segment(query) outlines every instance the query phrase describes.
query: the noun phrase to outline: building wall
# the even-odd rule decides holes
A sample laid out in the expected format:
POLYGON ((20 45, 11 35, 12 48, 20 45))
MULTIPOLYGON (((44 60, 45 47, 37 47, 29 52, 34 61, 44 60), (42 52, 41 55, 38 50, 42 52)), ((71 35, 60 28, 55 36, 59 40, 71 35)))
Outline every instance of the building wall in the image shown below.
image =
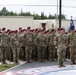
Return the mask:
MULTIPOLYGON (((33 23, 33 28, 38 28, 42 29, 41 23, 46 23, 46 29, 48 30, 49 28, 49 30, 53 28, 55 29, 59 28, 59 21, 58 21, 55 19, 52 19, 48 20, 34 20, 33 23)), ((65 29, 67 32, 70 25, 70 20, 62 20, 61 25, 62 28, 66 28, 65 29)), ((75 30, 76 28, 76 20, 74 20, 75 30)))
POLYGON ((1 17, 0 18, 0 28, 6 27, 8 29, 13 29, 11 30, 18 29, 19 27, 26 28, 29 26, 33 27, 33 17, 31 16, 3 16, 1 17))
MULTIPOLYGON (((31 28, 35 29, 35 28, 42 29, 42 23, 46 23, 46 28, 48 30, 49 29, 49 30, 53 28, 56 29, 59 27, 59 22, 57 22, 57 20, 56 19, 48 19, 48 20, 35 20, 33 19, 33 16, 2 16, 0 17, 0 28, 6 27, 7 29, 12 29, 12 30, 18 29, 19 27, 22 27, 22 28, 27 28, 29 25, 31 28), (58 24, 57 24, 58 23, 58 24)), ((62 20, 62 25, 61 25, 62 27, 65 28, 66 31, 68 31, 68 29, 70 25, 70 20, 62 20)), ((74 20, 75 29, 76 29, 76 20, 74 20)))
POLYGON ((51 29, 52 27, 52 23, 56 23, 51 21, 54 21, 52 20, 33 20, 33 28, 43 29, 42 28, 42 23, 46 23, 46 29, 51 29))

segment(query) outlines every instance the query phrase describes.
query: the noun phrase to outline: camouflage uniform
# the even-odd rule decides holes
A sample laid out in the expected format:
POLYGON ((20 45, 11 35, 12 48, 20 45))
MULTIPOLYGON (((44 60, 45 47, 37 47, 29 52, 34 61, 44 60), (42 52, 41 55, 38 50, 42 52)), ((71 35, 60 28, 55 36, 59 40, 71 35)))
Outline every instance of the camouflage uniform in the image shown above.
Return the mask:
POLYGON ((75 64, 75 60, 76 48, 76 35, 73 31, 73 33, 71 33, 67 36, 69 36, 68 39, 68 44, 72 45, 71 46, 70 54, 71 64, 75 64))
POLYGON ((7 40, 7 44, 8 46, 6 48, 6 59, 10 61, 11 59, 10 47, 10 38, 8 34, 6 33, 8 37, 7 40))
POLYGON ((46 34, 45 32, 46 42, 47 43, 46 46, 45 55, 45 59, 48 60, 49 60, 49 44, 48 37, 49 39, 49 34, 46 34))
POLYGON ((57 51, 58 59, 59 66, 63 66, 63 63, 65 58, 66 50, 67 42, 67 38, 65 34, 61 35, 62 34, 58 34, 58 36, 57 34, 55 38, 54 45, 58 46, 57 47, 57 51))
POLYGON ((1 61, 1 32, 0 34, 0 63, 1 61))
POLYGON ((15 34, 11 37, 10 41, 13 54, 13 61, 16 63, 18 63, 19 57, 19 45, 18 36, 19 35, 15 34))
POLYGON ((32 51, 33 41, 33 34, 29 31, 28 31, 24 34, 23 38, 25 43, 25 48, 26 56, 25 54, 26 60, 26 62, 31 62, 32 51))
POLYGON ((39 62, 44 61, 45 60, 45 56, 46 44, 46 38, 44 34, 39 33, 39 34, 36 39, 37 45, 38 58, 39 62))
POLYGON ((32 49, 33 47, 32 52, 32 59, 37 60, 37 50, 36 41, 37 33, 35 32, 33 33, 34 39, 33 37, 34 42, 33 46, 32 49))
POLYGON ((19 53, 19 57, 21 60, 25 60, 25 46, 24 42, 25 42, 23 38, 24 33, 22 31, 19 35, 20 39, 19 40, 19 47, 20 45, 19 53))
POLYGON ((55 57, 55 51, 56 53, 54 43, 55 34, 51 33, 49 36, 48 40, 49 44, 48 43, 49 47, 49 57, 50 61, 53 61, 55 57))
POLYGON ((9 43, 8 45, 9 41, 8 40, 9 38, 7 34, 3 32, 1 35, 1 60, 3 64, 4 64, 7 57, 6 55, 8 51, 8 47, 9 43))

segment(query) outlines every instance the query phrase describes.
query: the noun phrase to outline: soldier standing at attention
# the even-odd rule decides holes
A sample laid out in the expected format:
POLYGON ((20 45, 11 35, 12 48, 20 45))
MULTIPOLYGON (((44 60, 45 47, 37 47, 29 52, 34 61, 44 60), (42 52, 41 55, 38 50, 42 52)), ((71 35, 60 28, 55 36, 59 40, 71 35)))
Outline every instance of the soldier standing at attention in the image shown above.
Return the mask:
POLYGON ((21 60, 25 60, 25 43, 24 45, 25 42, 23 38, 24 34, 24 30, 21 30, 19 33, 20 37, 19 44, 20 48, 19 49, 19 55, 21 60))
POLYGON ((1 61, 1 28, 0 30, 0 63, 1 61))
POLYGON ((30 27, 28 27, 27 30, 26 34, 25 32, 23 37, 25 44, 25 50, 26 56, 25 54, 26 60, 27 63, 31 62, 32 51, 33 41, 33 35, 30 29, 30 27))
POLYGON ((66 50, 67 42, 67 38, 65 34, 65 29, 64 31, 63 27, 58 35, 57 34, 55 38, 54 45, 55 45, 57 49, 58 61, 59 67, 65 67, 63 63, 65 58, 66 50))
POLYGON ((56 35, 55 34, 56 31, 53 29, 51 30, 51 34, 49 34, 48 43, 49 41, 49 59, 50 61, 54 61, 55 55, 55 48, 54 43, 54 39, 56 35))
POLYGON ((9 28, 6 32, 7 36, 8 34, 8 39, 7 40, 8 44, 6 52, 6 59, 10 61, 11 60, 11 56, 10 45, 10 38, 9 34, 10 30, 9 28))
POLYGON ((9 38, 7 34, 6 33, 6 28, 2 28, 1 41, 1 60, 2 64, 3 64, 7 63, 5 62, 6 58, 6 54, 8 50, 7 46, 8 48, 8 38, 9 38))
POLYGON ((34 29, 33 36, 34 36, 33 40, 34 40, 32 53, 32 59, 37 60, 37 47, 36 42, 36 38, 38 34, 37 31, 38 33, 38 29, 34 29))
POLYGON ((13 61, 16 63, 18 63, 19 57, 19 45, 18 34, 17 35, 18 31, 16 30, 15 29, 14 34, 11 38, 10 40, 12 49, 13 55, 13 61))
POLYGON ((69 37, 68 38, 68 42, 70 49, 70 54, 71 64, 70 62, 71 65, 76 64, 75 62, 75 58, 76 46, 76 35, 74 31, 74 26, 71 26, 70 29, 69 37))
POLYGON ((38 58, 38 61, 41 62, 45 61, 45 55, 46 45, 47 41, 46 43, 46 37, 44 33, 44 31, 41 31, 38 35, 36 39, 37 45, 38 58))

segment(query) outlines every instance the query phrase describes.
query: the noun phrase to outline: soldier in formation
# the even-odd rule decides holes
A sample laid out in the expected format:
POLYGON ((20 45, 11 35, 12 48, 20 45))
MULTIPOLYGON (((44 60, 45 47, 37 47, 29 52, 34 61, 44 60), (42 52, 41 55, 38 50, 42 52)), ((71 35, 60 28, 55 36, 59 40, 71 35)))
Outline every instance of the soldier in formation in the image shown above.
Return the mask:
POLYGON ((55 45, 57 49, 58 61, 59 67, 65 67, 63 63, 65 59, 66 50, 67 42, 67 38, 65 34, 65 29, 64 31, 63 27, 58 35, 57 34, 55 38, 54 45, 55 45))
POLYGON ((62 28, 58 28, 58 31, 55 30, 55 29, 44 31, 46 30, 42 30, 34 29, 32 31, 30 27, 26 28, 28 29, 22 29, 21 27, 17 30, 7 30, 6 32, 6 28, 4 28, 0 29, 0 60, 3 64, 6 63, 6 60, 12 61, 16 63, 19 63, 19 60, 22 60, 27 62, 31 62, 33 60, 35 61, 36 60, 40 62, 47 61, 45 60, 53 61, 58 58, 59 67, 63 67, 64 65, 63 63, 65 59, 66 52, 67 52, 67 56, 66 57, 68 56, 68 52, 70 55, 71 53, 71 64, 75 64, 75 51, 76 53, 75 49, 76 45, 75 46, 76 35, 74 31, 75 30, 71 30, 71 32, 66 34, 65 35, 65 30, 62 28), (70 48, 70 54, 69 51, 68 49, 67 51, 67 47, 70 48))

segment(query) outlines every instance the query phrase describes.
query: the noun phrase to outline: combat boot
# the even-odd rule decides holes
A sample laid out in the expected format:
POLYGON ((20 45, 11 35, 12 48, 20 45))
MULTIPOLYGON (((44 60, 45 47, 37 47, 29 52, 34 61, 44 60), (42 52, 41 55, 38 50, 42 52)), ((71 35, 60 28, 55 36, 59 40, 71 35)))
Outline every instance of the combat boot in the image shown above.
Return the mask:
POLYGON ((65 67, 62 61, 60 64, 59 62, 59 67, 65 67))
POLYGON ((59 67, 62 67, 62 65, 63 64, 59 63, 59 67))
POLYGON ((73 65, 76 64, 75 61, 76 60, 71 60, 71 63, 69 64, 73 65))
POLYGON ((63 63, 64 62, 61 62, 61 66, 64 67, 65 67, 63 63))

